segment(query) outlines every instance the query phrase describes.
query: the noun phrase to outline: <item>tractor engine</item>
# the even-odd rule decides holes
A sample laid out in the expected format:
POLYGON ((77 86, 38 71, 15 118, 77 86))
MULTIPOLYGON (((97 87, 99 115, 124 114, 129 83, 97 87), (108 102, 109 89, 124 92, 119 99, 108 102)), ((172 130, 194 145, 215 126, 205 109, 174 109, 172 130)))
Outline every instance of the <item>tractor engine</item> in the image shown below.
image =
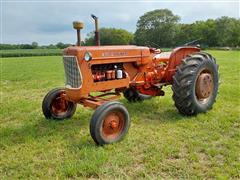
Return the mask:
POLYGON ((123 68, 123 63, 111 63, 113 64, 99 65, 94 65, 91 67, 92 77, 93 75, 93 80, 94 82, 107 81, 118 79, 121 79, 126 78, 126 73, 123 68))

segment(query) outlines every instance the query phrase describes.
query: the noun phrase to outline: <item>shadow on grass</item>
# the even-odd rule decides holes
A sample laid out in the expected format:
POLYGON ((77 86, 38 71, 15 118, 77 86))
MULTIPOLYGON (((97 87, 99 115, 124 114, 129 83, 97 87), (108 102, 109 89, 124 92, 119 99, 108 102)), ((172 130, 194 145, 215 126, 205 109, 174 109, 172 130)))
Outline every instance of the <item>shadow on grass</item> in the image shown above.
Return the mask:
POLYGON ((128 110, 131 117, 139 119, 145 121, 143 120, 147 120, 150 123, 156 121, 154 122, 163 123, 170 123, 175 122, 181 120, 185 120, 190 119, 192 118, 188 116, 184 116, 179 113, 175 107, 171 106, 171 104, 162 102, 163 103, 156 102, 156 98, 154 99, 155 98, 152 99, 143 101, 143 102, 132 103, 126 102, 128 101, 124 99, 120 100, 128 110))
MULTIPOLYGON (((89 121, 93 112, 86 110, 81 109, 77 111, 73 118, 61 121, 46 120, 41 113, 38 117, 34 117, 36 123, 32 122, 26 123, 20 127, 10 127, 3 129, 0 133, 1 140, 0 147, 4 149, 5 143, 9 144, 15 144, 24 143, 32 139, 45 138, 51 138, 55 136, 59 136, 64 139, 68 141, 74 141, 70 144, 79 148, 88 146, 91 147, 93 146, 96 147, 94 143, 89 134, 89 121), (79 130, 81 135, 81 141, 75 141, 70 137, 79 134, 79 130)), ((120 100, 128 110, 131 118, 141 123, 173 123, 180 120, 186 120, 192 117, 181 116, 175 108, 171 107, 169 103, 168 104, 160 103, 153 99, 142 102, 136 103, 129 103, 124 99, 120 100)), ((82 106, 78 108, 83 108, 82 106)))

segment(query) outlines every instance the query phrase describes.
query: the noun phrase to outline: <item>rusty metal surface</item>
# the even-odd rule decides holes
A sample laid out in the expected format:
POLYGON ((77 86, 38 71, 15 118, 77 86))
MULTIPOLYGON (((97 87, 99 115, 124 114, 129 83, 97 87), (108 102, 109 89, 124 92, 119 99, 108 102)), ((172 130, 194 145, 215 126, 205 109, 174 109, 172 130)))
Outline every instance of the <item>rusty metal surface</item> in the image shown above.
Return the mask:
POLYGON ((77 46, 81 46, 81 39, 80 30, 78 28, 77 33, 77 46))
POLYGON ((207 73, 201 73, 198 77, 197 81, 196 82, 196 90, 195 88, 197 98, 199 99, 197 100, 203 101, 209 98, 213 92, 214 87, 213 78, 211 73, 205 72, 207 73))
POLYGON ((119 111, 115 111, 108 114, 105 118, 103 123, 102 130, 103 136, 107 139, 111 140, 115 139, 120 135, 123 130, 125 121, 124 122, 124 117, 123 113, 119 111))
POLYGON ((57 115, 61 115, 67 112, 68 108, 68 104, 69 105, 67 100, 65 98, 65 91, 61 91, 57 96, 56 98, 55 96, 55 100, 54 98, 51 104, 51 109, 53 113, 57 115))
POLYGON ((95 23, 95 40, 96 46, 100 46, 100 39, 99 26, 98 17, 96 17, 96 16, 92 14, 91 17, 94 19, 95 23))
POLYGON ((82 22, 74 21, 73 24, 73 28, 77 30, 77 46, 81 46, 81 37, 80 30, 83 29, 84 25, 82 22))
POLYGON ((108 101, 111 101, 119 99, 122 96, 119 93, 109 92, 105 93, 104 93, 100 95, 94 96, 89 95, 87 98, 83 99, 82 99, 80 103, 84 105, 82 106, 89 107, 95 109, 104 103, 108 101))

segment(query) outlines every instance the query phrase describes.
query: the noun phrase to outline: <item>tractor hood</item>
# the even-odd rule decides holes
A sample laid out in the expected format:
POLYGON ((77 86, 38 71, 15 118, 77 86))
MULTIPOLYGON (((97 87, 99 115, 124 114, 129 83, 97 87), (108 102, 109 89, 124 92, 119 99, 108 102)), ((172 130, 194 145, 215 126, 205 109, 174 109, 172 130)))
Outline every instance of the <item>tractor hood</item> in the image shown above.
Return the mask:
POLYGON ((131 45, 127 45, 123 46, 74 46, 64 49, 64 55, 67 55, 76 56, 81 59, 83 59, 85 54, 85 53, 89 53, 92 57, 92 60, 98 60, 105 59, 103 60, 110 59, 116 59, 121 58, 119 59, 126 58, 137 58, 148 57, 150 54, 150 50, 148 47, 144 47, 131 45))

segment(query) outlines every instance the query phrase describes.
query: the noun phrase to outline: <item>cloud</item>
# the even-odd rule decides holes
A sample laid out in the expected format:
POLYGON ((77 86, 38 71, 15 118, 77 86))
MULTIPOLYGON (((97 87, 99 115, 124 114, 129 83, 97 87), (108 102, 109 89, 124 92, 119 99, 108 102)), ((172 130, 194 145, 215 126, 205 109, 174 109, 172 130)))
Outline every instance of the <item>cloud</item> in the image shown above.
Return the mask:
POLYGON ((140 16, 149 11, 156 9, 168 8, 175 14, 180 15, 182 23, 191 23, 197 20, 205 20, 209 18, 215 19, 222 16, 227 16, 239 18, 239 2, 207 2, 203 1, 195 2, 165 2, 146 1, 128 2, 121 1, 115 2, 108 2, 104 1, 98 2, 75 2, 71 1, 55 2, 48 1, 40 2, 8 2, 4 1, 2 9, 3 41, 5 43, 29 43, 36 41, 42 44, 56 43, 60 41, 67 43, 74 43, 76 40, 75 36, 76 36, 75 32, 72 27, 72 21, 77 20, 83 21, 85 24, 85 29, 82 29, 83 37, 86 37, 86 34, 94 29, 93 21, 90 17, 91 13, 96 14, 100 19, 100 27, 110 27, 123 28, 133 32, 135 31, 137 21, 140 16))

